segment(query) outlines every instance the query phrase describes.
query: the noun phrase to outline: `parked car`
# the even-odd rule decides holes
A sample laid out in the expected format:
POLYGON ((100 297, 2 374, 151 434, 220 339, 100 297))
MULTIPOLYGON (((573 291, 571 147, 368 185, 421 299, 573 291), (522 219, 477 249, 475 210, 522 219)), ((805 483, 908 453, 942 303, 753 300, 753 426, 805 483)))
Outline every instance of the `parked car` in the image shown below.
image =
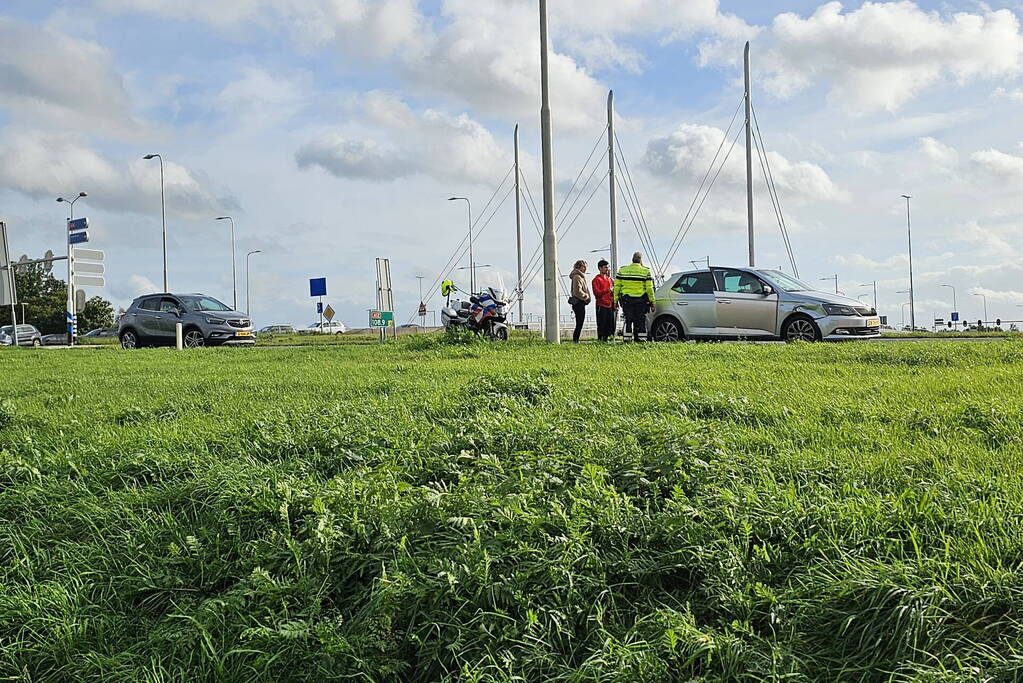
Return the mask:
POLYGON ((820 291, 780 271, 737 267, 712 267, 674 274, 656 291, 656 308, 648 316, 650 339, 658 341, 677 341, 689 338, 722 338, 783 339, 787 341, 813 341, 879 337, 881 322, 874 309, 854 299, 820 291))
POLYGON ((310 325, 306 328, 305 332, 310 333, 338 334, 344 334, 347 330, 346 326, 342 323, 338 321, 323 321, 322 323, 318 322, 310 325))
POLYGON ((146 295, 135 299, 120 320, 118 334, 122 347, 128 349, 151 345, 174 345, 176 341, 176 324, 181 322, 184 347, 192 348, 210 345, 252 345, 255 341, 251 320, 246 314, 234 310, 214 298, 201 294, 164 294, 146 295))
MULTIPOLYGON (((33 346, 37 347, 42 346, 42 336, 38 329, 31 325, 25 324, 19 324, 17 327, 17 342, 19 346, 33 346)), ((9 325, 0 328, 0 345, 7 346, 11 346, 15 343, 14 336, 14 326, 9 325)))
POLYGON ((281 334, 294 334, 295 330, 293 326, 289 325, 279 324, 277 325, 272 325, 263 327, 258 330, 258 334, 262 335, 264 334, 268 335, 281 334))
POLYGON ((42 335, 42 344, 45 346, 58 346, 67 344, 67 333, 58 333, 56 334, 42 335))
POLYGON ((81 336, 89 338, 112 338, 118 336, 118 328, 115 327, 111 328, 97 328, 92 330, 81 336))

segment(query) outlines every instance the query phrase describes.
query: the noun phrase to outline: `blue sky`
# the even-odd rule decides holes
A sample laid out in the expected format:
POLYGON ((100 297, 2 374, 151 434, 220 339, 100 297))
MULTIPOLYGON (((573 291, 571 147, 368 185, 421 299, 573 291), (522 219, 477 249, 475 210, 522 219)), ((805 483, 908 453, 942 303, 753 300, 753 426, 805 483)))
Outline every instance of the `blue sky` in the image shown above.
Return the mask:
MULTIPOLYGON (((101 293, 122 306, 161 283, 158 167, 140 157, 158 151, 167 161, 171 289, 201 291, 231 301, 230 246, 221 214, 232 214, 238 227, 238 288, 244 298, 244 254, 253 249, 252 313, 258 324, 308 324, 316 318, 307 278, 327 275, 331 302, 348 325, 361 325, 374 297, 373 258, 390 257, 399 318, 407 318, 418 302, 418 274, 434 282, 464 233, 464 208, 445 198, 465 194, 481 210, 510 166, 512 127, 521 124, 525 175, 539 203, 536 3, 513 0, 82 0, 71 2, 12 0, 0 12, 0 207, 16 254, 62 250, 64 209, 54 198, 83 189, 91 194, 76 207, 94 224, 92 245, 108 252, 108 285, 101 293)), ((559 206, 601 129, 607 88, 615 89, 619 136, 657 249, 663 256, 740 99, 742 44, 753 42, 754 99, 801 276, 809 281, 836 274, 847 295, 865 294, 859 284, 878 280, 879 307, 898 322, 908 284, 903 193, 914 194, 914 257, 919 321, 951 310, 951 283, 965 318, 977 319, 985 293, 991 317, 1023 318, 1022 149, 1018 129, 1023 51, 1019 6, 965 2, 784 3, 699 0, 567 0, 552 4, 554 115, 559 206)), ((745 262, 742 145, 734 151, 669 270, 708 255, 718 264, 745 262)), ((515 285, 514 213, 509 199, 477 241, 476 260, 493 265, 480 276, 515 285)), ((561 269, 608 243, 607 195, 600 188, 560 244, 561 269)), ((765 188, 758 182, 756 223, 759 263, 790 269, 765 188)), ((621 253, 641 247, 622 209, 621 253)), ((539 280, 526 293, 526 311, 541 311, 539 280)), ((538 243, 531 222, 523 228, 526 257, 538 243)))

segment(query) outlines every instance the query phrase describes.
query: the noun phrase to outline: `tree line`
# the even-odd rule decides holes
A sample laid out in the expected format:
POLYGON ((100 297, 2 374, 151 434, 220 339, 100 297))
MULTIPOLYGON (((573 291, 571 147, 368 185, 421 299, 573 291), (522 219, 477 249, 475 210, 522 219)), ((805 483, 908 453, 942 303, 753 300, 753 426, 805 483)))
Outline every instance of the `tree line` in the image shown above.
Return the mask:
MULTIPOLYGON (((43 334, 56 334, 66 331, 67 282, 54 277, 43 263, 15 267, 15 279, 18 301, 15 311, 19 322, 34 325, 43 334)), ((112 327, 115 323, 115 312, 111 303, 100 296, 92 296, 78 313, 78 330, 81 335, 95 328, 112 327)), ((0 312, 0 325, 11 325, 11 307, 5 305, 0 312)))

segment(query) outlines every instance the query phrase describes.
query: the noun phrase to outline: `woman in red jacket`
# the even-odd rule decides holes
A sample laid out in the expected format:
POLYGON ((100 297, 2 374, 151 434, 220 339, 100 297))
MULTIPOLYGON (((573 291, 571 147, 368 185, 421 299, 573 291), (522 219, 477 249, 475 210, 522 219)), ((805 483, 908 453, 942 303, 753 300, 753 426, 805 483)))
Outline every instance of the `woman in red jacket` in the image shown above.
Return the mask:
POLYGON ((596 307, 597 333, 598 341, 607 341, 613 338, 615 323, 615 311, 612 292, 614 283, 610 275, 609 263, 602 258, 598 263, 599 274, 592 281, 592 289, 596 307))

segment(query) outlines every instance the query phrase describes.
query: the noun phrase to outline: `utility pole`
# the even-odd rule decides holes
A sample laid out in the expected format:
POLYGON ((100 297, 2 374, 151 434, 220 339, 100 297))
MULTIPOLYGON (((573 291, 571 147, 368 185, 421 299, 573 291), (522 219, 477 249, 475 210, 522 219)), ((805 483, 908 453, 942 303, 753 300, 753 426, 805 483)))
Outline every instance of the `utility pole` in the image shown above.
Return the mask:
POLYGON ((517 123, 514 130, 515 198, 516 235, 517 253, 517 284, 518 306, 518 315, 517 322, 522 323, 523 311, 522 267, 521 224, 520 189, 519 133, 519 126, 517 123))
POLYGON ((910 302, 910 321, 911 329, 915 332, 915 298, 913 276, 912 253, 911 223, 910 220, 910 202, 911 196, 905 194, 901 196, 906 199, 907 219, 908 250, 909 254, 909 274, 910 284, 909 288, 910 302))
POLYGON ((876 280, 868 284, 861 284, 860 287, 873 287, 873 294, 874 308, 876 313, 877 307, 877 284, 876 280))
POLYGON ((746 152, 747 200, 749 260, 749 267, 755 267, 754 235, 754 215, 752 161, 751 94, 750 71, 750 43, 746 41, 744 55, 745 101, 745 130, 746 152))
POLYGON ((549 49, 547 0, 539 0, 540 16, 541 82, 542 101, 541 106, 542 165, 543 171, 544 234, 543 238, 544 252, 544 274, 546 341, 555 344, 560 344, 560 332, 558 284, 557 243, 555 229, 552 139, 552 128, 549 91, 548 58, 549 49))
POLYGON ((616 275, 618 271, 618 251, 616 197, 615 151, 614 109, 613 90, 608 93, 607 107, 609 164, 609 185, 610 207, 611 240, 610 245, 610 258, 611 272, 616 275))

